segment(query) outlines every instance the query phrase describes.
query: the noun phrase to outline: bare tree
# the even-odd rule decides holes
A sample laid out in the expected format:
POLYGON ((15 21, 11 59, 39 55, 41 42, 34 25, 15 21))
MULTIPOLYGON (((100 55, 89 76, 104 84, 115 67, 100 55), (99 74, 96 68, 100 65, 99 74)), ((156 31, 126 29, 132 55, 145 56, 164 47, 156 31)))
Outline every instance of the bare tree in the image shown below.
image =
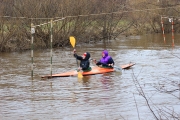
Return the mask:
MULTIPOLYGON (((69 35, 73 35, 77 37, 77 42, 91 42, 89 41, 97 42, 101 40, 105 42, 107 40, 114 39, 121 34, 125 34, 126 36, 134 34, 155 33, 161 32, 161 26, 160 15, 175 16, 179 15, 180 7, 179 9, 180 4, 178 0, 161 0, 157 1, 145 0, 138 0, 134 1, 130 0, 105 0, 101 1, 97 0, 80 0, 76 1, 68 0, 1 0, 0 3, 0 51, 13 50, 21 50, 30 48, 29 43, 26 42, 30 40, 30 27, 31 23, 38 25, 43 23, 47 23, 51 20, 56 20, 53 24, 53 47, 67 46, 68 42, 69 35), (64 18, 63 20, 57 21, 58 20, 64 18), (9 41, 14 41, 13 43, 9 41)), ((46 24, 47 25, 36 27, 35 43, 35 48, 45 48, 49 47, 50 25, 46 24)), ((179 21, 178 19, 174 17, 174 28, 177 30, 174 32, 180 32, 179 21)), ((166 20, 163 25, 167 28, 164 32, 171 32, 171 24, 166 20)))

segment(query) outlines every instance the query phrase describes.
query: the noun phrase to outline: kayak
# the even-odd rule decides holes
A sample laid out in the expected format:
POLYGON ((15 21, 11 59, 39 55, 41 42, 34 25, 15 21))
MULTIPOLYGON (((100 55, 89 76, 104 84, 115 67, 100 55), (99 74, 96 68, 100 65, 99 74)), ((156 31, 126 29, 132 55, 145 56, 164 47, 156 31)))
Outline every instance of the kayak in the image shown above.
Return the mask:
MULTIPOLYGON (((82 72, 82 75, 85 76, 90 75, 101 74, 106 73, 113 72, 117 69, 111 68, 106 68, 95 66, 96 67, 92 67, 92 70, 87 72, 82 72)), ((64 72, 65 73, 52 74, 52 76, 50 75, 43 76, 40 78, 45 78, 60 77, 64 77, 77 76, 78 74, 77 70, 72 70, 74 71, 64 72)), ((136 64, 134 63, 129 63, 131 64, 122 65, 121 68, 123 69, 127 69, 136 64)))
MULTIPOLYGON (((92 70, 87 72, 82 72, 83 77, 84 76, 88 75, 101 74, 110 72, 114 72, 114 69, 112 68, 106 68, 95 66, 96 67, 92 67, 92 70)), ((71 71, 57 74, 52 74, 52 76, 50 75, 44 76, 40 78, 44 78, 59 77, 64 77, 77 76, 78 73, 77 70, 73 70, 75 71, 71 71)))
POLYGON ((134 63, 128 63, 130 64, 121 65, 121 68, 124 69, 128 69, 134 65, 136 64, 134 63))

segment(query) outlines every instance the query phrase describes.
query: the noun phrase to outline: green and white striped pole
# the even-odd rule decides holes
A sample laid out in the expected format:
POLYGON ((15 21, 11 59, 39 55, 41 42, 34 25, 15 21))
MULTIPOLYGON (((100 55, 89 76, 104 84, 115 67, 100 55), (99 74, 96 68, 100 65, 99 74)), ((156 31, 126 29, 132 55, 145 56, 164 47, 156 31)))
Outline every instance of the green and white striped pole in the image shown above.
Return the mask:
POLYGON ((51 76, 52 78, 52 48, 53 36, 53 20, 51 20, 51 29, 50 27, 51 31, 51 38, 50 36, 51 44, 50 43, 51 50, 50 55, 51 57, 50 62, 51 60, 50 68, 51 76))
POLYGON ((31 22, 31 64, 32 62, 31 67, 31 77, 33 81, 33 51, 34 47, 33 43, 34 39, 35 28, 33 24, 31 22))

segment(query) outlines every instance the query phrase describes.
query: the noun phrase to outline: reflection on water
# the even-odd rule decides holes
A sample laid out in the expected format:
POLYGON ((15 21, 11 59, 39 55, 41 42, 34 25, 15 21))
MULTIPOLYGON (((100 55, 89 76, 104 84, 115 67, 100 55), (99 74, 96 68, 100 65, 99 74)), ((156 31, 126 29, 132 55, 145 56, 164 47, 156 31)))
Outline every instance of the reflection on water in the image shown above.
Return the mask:
MULTIPOLYGON (((2 120, 21 119, 43 119, 47 120, 52 119, 73 119, 77 120, 92 119, 126 119, 135 120, 140 118, 150 120, 155 118, 148 107, 144 97, 148 98, 150 104, 152 109, 158 117, 171 119, 173 115, 178 117, 180 109, 180 102, 178 98, 180 98, 179 86, 180 80, 179 74, 180 58, 179 60, 180 46, 180 42, 176 39, 180 36, 175 34, 175 46, 173 49, 171 45, 171 35, 166 35, 166 45, 163 41, 162 34, 155 35, 133 36, 127 38, 125 37, 121 37, 116 40, 108 42, 106 47, 113 58, 117 67, 130 62, 137 63, 131 69, 118 72, 86 76, 79 80, 78 77, 62 77, 44 80, 39 77, 50 73, 50 50, 42 50, 34 51, 34 80, 31 79, 31 64, 30 51, 18 53, 19 52, 7 53, 0 53, 1 68, 0 69, 0 117, 2 120), (142 91, 146 95, 142 97, 142 91)), ((73 70, 77 67, 75 58, 72 55, 72 48, 66 48, 62 49, 53 49, 53 73, 59 73, 73 70)), ((90 52, 93 59, 100 59, 102 50, 104 49, 104 45, 102 43, 98 43, 94 46, 91 44, 86 44, 78 45, 76 49, 79 55, 86 51, 90 52)), ((92 67, 96 65, 91 62, 92 67)))

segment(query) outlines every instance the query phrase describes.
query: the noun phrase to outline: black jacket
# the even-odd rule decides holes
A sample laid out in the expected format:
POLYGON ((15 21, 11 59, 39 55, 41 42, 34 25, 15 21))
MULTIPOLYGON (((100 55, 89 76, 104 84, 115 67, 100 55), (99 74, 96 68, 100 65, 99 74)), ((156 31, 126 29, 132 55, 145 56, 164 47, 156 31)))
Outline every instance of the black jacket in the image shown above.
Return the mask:
POLYGON ((90 53, 86 52, 86 56, 84 60, 82 57, 83 56, 78 56, 75 52, 74 57, 77 58, 79 61, 80 59, 80 66, 82 69, 83 70, 88 70, 89 66, 90 68, 90 63, 89 59, 90 57, 90 53))

